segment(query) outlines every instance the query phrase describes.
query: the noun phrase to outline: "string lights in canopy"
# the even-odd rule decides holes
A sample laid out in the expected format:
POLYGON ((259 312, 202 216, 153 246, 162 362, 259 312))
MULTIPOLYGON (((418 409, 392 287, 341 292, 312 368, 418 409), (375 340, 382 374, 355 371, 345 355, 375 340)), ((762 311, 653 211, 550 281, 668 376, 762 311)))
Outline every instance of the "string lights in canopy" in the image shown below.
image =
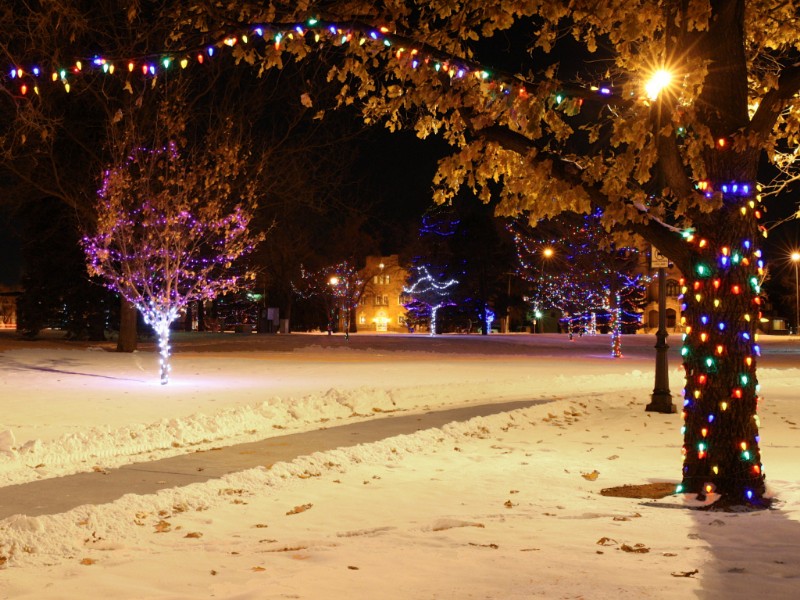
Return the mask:
MULTIPOLYGON (((183 49, 124 57, 105 55, 84 56, 66 64, 44 59, 36 63, 9 65, 5 73, 6 80, 23 96, 40 94, 42 86, 49 84, 61 85, 68 94, 75 80, 80 77, 92 74, 126 76, 137 74, 147 78, 153 78, 177 68, 184 69, 194 65, 201 65, 238 45, 254 44, 259 41, 271 45, 279 52, 292 42, 299 41, 316 44, 327 43, 337 46, 373 44, 383 49, 390 49, 395 58, 411 69, 427 68, 452 79, 475 78, 490 85, 501 95, 526 97, 534 85, 518 76, 488 70, 480 63, 462 58, 455 58, 428 45, 392 31, 386 26, 377 27, 357 22, 337 23, 309 17, 305 22, 256 24, 241 28, 211 43, 183 49)), ((554 103, 559 104, 569 97, 575 98, 579 105, 586 98, 598 95, 611 99, 615 95, 609 86, 565 86, 553 98, 554 103)))

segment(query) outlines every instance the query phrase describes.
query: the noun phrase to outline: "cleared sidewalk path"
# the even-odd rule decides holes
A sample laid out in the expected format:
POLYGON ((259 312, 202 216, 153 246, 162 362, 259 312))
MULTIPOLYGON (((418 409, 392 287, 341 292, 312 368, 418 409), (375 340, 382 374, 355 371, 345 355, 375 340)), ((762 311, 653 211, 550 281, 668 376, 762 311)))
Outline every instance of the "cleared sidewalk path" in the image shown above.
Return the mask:
POLYGON ((0 520, 16 514, 32 516, 61 513, 85 504, 102 504, 114 501, 126 494, 151 494, 161 489, 183 486, 220 477, 229 473, 291 460, 311 453, 373 442, 394 436, 442 426, 453 421, 465 421, 475 417, 490 415, 549 402, 548 400, 529 400, 475 406, 402 416, 387 416, 351 424, 269 438, 264 440, 172 457, 155 461, 131 464, 104 472, 81 473, 0 488, 0 520))

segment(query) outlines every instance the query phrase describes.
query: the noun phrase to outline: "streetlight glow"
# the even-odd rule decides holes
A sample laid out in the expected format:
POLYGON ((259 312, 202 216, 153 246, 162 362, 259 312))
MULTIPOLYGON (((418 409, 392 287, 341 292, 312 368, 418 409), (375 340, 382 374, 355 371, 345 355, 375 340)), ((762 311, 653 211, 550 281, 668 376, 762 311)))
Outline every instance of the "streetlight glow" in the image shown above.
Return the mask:
POLYGON ((553 248, 548 247, 543 249, 543 254, 545 258, 549 258, 553 256, 554 252, 553 248))
POLYGON ((668 71, 664 69, 659 69, 654 73, 650 79, 645 85, 645 92, 650 100, 656 100, 661 91, 670 84, 673 75, 668 71))

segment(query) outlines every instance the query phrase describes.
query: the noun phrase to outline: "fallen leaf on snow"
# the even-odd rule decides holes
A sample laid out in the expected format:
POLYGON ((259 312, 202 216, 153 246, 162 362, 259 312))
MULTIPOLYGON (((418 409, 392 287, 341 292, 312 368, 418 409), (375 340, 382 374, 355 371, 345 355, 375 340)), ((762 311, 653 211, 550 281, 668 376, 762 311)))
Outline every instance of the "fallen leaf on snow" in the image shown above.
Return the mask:
POLYGON ((164 520, 160 520, 155 526, 155 531, 159 533, 165 532, 169 532, 171 529, 171 524, 164 520))
POLYGON ((82 565, 92 565, 98 562, 94 559, 90 558, 85 558, 80 561, 81 566, 82 565))
POLYGON ((647 553, 651 550, 642 544, 634 544, 634 546, 630 546, 626 544, 622 544, 620 549, 626 552, 633 553, 647 553))
POLYGON ((189 532, 183 537, 188 538, 201 538, 203 534, 200 532, 189 532))
POLYGON ((618 543, 616 540, 606 537, 601 537, 596 543, 597 545, 608 546, 615 545, 618 543))
POLYGON ((585 479, 589 481, 595 481, 598 477, 600 473, 596 470, 594 470, 590 473, 582 473, 581 476, 585 479))
POLYGON ((306 511, 311 508, 314 504, 309 503, 297 506, 292 509, 285 514, 287 515, 292 515, 301 513, 306 511))
POLYGON ((254 566, 256 567, 252 567, 252 571, 257 572, 262 572, 267 570, 263 567, 259 566, 254 566))
POLYGON ((674 577, 688 577, 686 578, 692 577, 700 572, 696 569, 692 571, 682 572, 673 572, 670 574, 674 577))

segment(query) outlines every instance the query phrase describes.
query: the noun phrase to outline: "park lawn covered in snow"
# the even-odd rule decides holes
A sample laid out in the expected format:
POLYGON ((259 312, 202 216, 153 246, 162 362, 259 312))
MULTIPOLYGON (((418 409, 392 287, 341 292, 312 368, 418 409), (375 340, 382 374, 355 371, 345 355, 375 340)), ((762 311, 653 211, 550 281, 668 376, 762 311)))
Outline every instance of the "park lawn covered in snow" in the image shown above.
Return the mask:
MULTIPOLYGON (((335 338, 293 335, 265 340, 197 336, 177 341, 172 384, 158 386, 157 360, 149 350, 127 356, 53 343, 32 348, 9 342, 0 356, 4 440, 0 476, 5 485, 283 434, 452 406, 543 398, 549 403, 309 456, 147 496, 128 495, 113 503, 41 517, 13 516, 0 521, 0 598, 498 598, 791 598, 800 585, 800 486, 796 469, 800 408, 794 396, 798 378, 794 340, 766 343, 760 375, 765 402, 761 409, 763 458, 769 491, 778 498, 774 510, 751 513, 726 513, 689 510, 697 502, 679 495, 653 500, 604 496, 600 491, 628 484, 677 483, 680 470, 680 416, 644 413, 652 387, 652 338, 625 338, 623 360, 608 359, 607 336, 569 342, 562 336, 433 339, 419 336, 352 336, 348 347, 335 338)), ((677 404, 681 385, 676 358, 672 358, 671 387, 677 404)))

